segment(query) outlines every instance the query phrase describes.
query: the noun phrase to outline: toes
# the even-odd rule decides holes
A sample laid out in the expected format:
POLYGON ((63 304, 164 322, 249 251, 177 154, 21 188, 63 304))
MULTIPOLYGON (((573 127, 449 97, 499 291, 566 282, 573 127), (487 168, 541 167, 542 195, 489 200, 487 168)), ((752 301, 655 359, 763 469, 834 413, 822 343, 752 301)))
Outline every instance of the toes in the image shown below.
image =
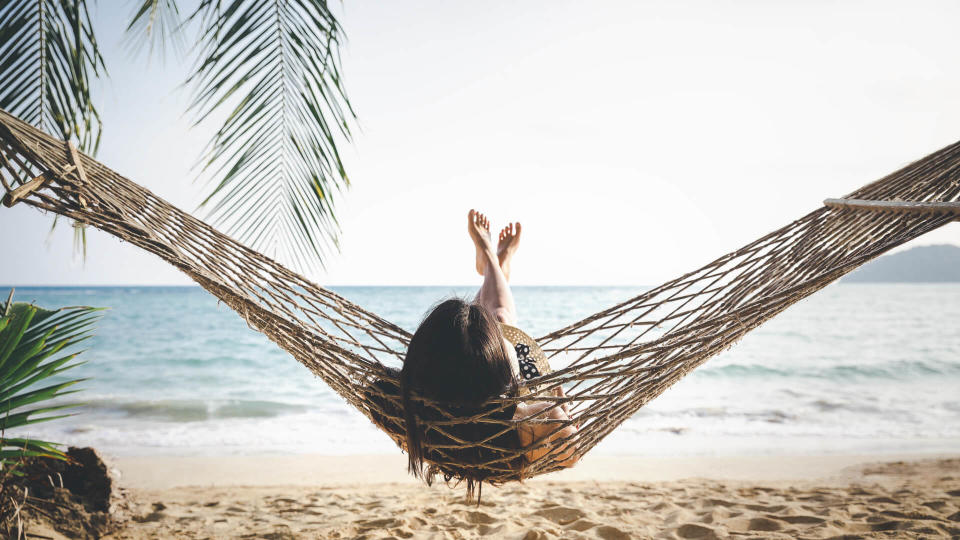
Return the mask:
POLYGON ((474 209, 470 209, 468 213, 468 221, 471 225, 475 225, 479 226, 488 231, 490 226, 490 221, 488 217, 484 214, 474 209))
POLYGON ((518 221, 514 225, 514 236, 519 237, 521 233, 521 225, 518 221))

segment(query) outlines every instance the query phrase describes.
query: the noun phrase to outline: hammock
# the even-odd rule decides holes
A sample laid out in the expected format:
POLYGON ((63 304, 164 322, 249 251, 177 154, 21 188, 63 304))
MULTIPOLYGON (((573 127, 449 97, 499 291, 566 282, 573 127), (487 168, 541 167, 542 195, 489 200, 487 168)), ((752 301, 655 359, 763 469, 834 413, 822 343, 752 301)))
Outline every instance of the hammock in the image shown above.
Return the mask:
MULTIPOLYGON (((479 479, 494 483, 521 479, 558 469, 557 458, 570 450, 580 457, 642 407, 688 373, 773 316, 878 255, 960 217, 960 143, 955 143, 841 199, 827 199, 825 206, 709 264, 538 339, 555 370, 533 381, 537 390, 527 396, 492 398, 483 412, 466 418, 448 412, 441 403, 422 402, 438 412, 424 427, 442 436, 427 449, 428 462, 447 477, 479 479), (502 413, 524 400, 539 400, 569 407, 570 421, 530 419, 556 424, 556 431, 570 424, 580 425, 577 435, 547 443, 544 438, 523 448, 498 447, 497 436, 516 428, 517 421, 502 413), (485 422, 503 427, 485 440, 471 441, 459 439, 451 427, 466 422, 485 422), (456 449, 482 446, 492 458, 481 463, 459 463, 456 449), (544 456, 517 469, 517 458, 536 448, 550 449, 544 456), (554 392, 562 384, 566 397, 557 397, 554 392)), ((267 257, 244 246, 57 139, 0 110, 0 177, 7 192, 3 202, 8 206, 19 202, 93 226, 155 254, 182 271, 289 353, 398 442, 405 438, 397 377, 411 333, 307 280, 267 257)))

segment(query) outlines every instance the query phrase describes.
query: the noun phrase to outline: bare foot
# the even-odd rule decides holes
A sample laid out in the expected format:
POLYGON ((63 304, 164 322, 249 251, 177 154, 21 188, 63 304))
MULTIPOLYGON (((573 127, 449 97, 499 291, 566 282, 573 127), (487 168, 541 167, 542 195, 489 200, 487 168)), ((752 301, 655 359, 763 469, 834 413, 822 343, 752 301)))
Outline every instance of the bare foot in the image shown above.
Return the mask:
POLYGON ((500 231, 497 249, 497 255, 500 267, 505 276, 509 281, 510 275, 510 264, 513 256, 518 249, 522 227, 520 223, 516 222, 508 225, 500 231))
POLYGON ((468 232, 476 248, 476 270, 482 276, 488 262, 488 254, 492 254, 492 247, 489 228, 489 219, 483 214, 472 209, 468 212, 468 232))

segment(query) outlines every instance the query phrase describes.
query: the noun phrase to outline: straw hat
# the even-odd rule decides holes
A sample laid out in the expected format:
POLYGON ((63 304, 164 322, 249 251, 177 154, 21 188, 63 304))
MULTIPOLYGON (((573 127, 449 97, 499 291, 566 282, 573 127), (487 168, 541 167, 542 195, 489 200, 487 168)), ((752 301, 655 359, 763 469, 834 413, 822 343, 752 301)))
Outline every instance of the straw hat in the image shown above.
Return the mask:
POLYGON ((501 323, 500 327, 503 335, 514 348, 518 358, 521 383, 552 372, 547 358, 537 343, 528 335, 516 327, 501 323))

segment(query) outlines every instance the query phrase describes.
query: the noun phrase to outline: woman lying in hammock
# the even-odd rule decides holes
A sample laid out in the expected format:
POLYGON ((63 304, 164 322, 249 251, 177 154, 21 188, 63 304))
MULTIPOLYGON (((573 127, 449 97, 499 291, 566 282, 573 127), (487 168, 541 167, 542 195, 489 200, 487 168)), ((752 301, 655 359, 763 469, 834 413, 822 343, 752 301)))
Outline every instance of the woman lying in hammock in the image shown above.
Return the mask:
MULTIPOLYGON (((475 416, 486 400, 504 395, 514 396, 525 392, 521 381, 535 377, 548 368, 545 358, 533 340, 515 328, 517 316, 513 297, 508 283, 511 261, 519 245, 521 228, 519 223, 509 225, 500 232, 498 245, 494 252, 487 216, 471 210, 468 215, 468 232, 476 248, 476 269, 483 277, 483 283, 475 300, 471 304, 457 298, 440 302, 425 318, 411 339, 400 376, 406 433, 405 447, 408 451, 410 471, 416 476, 429 478, 424 443, 444 439, 441 443, 452 444, 452 440, 432 430, 427 434, 419 422, 421 415, 436 416, 417 406, 411 398, 412 393, 440 402, 457 404, 464 416, 475 416)), ((559 421, 569 420, 567 409, 541 400, 517 404, 513 410, 501 411, 503 419, 532 419, 492 441, 491 445, 503 448, 522 448, 541 440, 548 443, 526 453, 523 461, 531 462, 554 450, 551 441, 566 439, 577 431, 572 425, 557 429, 559 421)), ((447 427, 456 437, 466 441, 482 441, 503 430, 505 425, 495 423, 471 422, 447 427)), ((490 450, 465 444, 466 448, 447 450, 448 455, 467 464, 480 463, 489 458, 490 450)), ((567 445, 554 460, 568 468, 576 462, 572 445, 567 445)))

